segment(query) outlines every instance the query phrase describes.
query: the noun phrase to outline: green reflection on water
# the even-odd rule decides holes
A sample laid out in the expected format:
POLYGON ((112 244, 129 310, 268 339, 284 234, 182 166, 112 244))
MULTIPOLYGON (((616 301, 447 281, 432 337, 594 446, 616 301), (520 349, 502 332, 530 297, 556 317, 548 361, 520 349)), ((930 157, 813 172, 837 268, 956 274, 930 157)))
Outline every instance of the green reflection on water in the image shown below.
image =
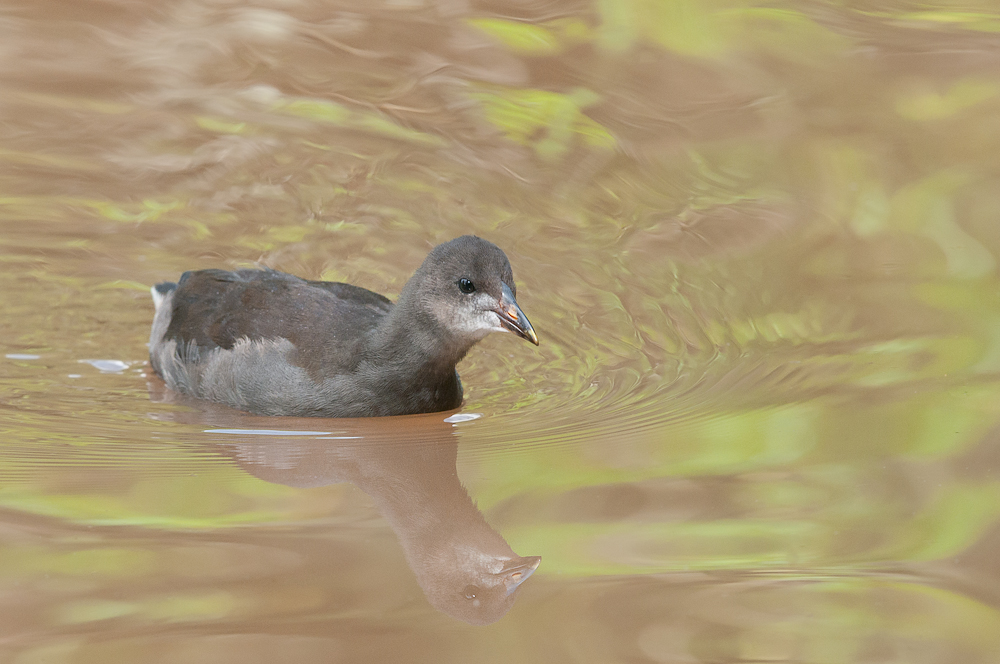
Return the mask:
POLYGON ((499 19, 487 19, 471 19, 466 22, 498 39, 506 46, 517 52, 529 55, 547 55, 554 54, 560 51, 562 46, 558 37, 553 31, 544 26, 499 19))
POLYGON ((355 110, 331 101, 315 99, 295 99, 275 104, 274 111, 312 120, 365 131, 378 135, 423 144, 442 145, 441 139, 430 134, 403 127, 376 113, 355 110))
POLYGON ((77 576, 139 576, 150 573, 156 569, 157 561, 155 553, 145 550, 108 547, 85 549, 63 552, 40 546, 9 546, 0 551, 0 557, 3 573, 28 576, 34 576, 46 574, 77 576))
POLYGON ((544 90, 502 88, 495 86, 478 86, 482 89, 468 93, 470 97, 483 104, 485 118, 503 130, 507 137, 523 145, 532 145, 539 156, 547 160, 561 158, 571 149, 574 138, 580 137, 585 145, 603 149, 613 149, 616 144, 615 138, 600 124, 583 114, 582 110, 598 101, 597 94, 585 89, 577 89, 565 95, 544 90), (540 130, 545 134, 542 138, 535 137, 540 130))
MULTIPOLYGON (((257 480, 234 469, 216 468, 187 477, 142 477, 113 491, 99 486, 88 492, 73 492, 41 486, 21 485, 0 490, 0 505, 13 509, 83 524, 100 525, 125 525, 172 529, 207 529, 293 520, 312 513, 308 496, 302 496, 292 488, 257 480)), ((179 459, 161 455, 162 462, 177 464, 179 459)))

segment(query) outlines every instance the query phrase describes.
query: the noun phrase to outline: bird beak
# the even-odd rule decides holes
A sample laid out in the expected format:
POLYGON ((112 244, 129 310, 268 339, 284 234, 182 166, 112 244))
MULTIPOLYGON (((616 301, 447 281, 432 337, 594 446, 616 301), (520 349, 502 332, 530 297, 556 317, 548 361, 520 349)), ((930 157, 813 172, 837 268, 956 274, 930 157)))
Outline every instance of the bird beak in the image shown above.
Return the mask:
POLYGON ((517 304, 509 287, 503 283, 501 298, 495 311, 499 316, 502 326, 518 336, 531 342, 537 346, 539 341, 531 325, 517 304))
POLYGON ((539 565, 542 557, 536 556, 514 558, 508 562, 500 573, 503 577, 503 582, 506 588, 507 595, 511 594, 525 581, 532 575, 539 565))

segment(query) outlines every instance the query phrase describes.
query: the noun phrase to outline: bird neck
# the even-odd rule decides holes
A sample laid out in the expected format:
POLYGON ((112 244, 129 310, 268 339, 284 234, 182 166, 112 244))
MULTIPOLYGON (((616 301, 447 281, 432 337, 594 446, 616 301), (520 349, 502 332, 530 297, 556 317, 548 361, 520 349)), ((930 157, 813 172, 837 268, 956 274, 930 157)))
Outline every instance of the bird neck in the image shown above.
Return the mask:
POLYGON ((449 377, 454 373, 456 365, 467 353, 475 341, 461 338, 448 331, 427 307, 402 297, 399 302, 387 315, 375 331, 373 356, 385 364, 402 366, 426 376, 442 376, 449 377))

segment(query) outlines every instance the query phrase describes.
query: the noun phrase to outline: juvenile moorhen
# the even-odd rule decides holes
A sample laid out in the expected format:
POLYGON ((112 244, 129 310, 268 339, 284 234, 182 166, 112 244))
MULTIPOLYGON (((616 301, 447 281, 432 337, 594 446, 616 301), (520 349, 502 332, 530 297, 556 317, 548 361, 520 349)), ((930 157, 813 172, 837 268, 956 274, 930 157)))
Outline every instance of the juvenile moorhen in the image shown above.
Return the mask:
POLYGON ((338 417, 382 416, 442 411, 460 406, 463 390, 455 367, 474 344, 492 331, 509 331, 537 345, 537 335, 517 304, 511 267, 505 253, 492 243, 474 236, 463 236, 435 247, 403 288, 397 303, 366 289, 342 283, 306 280, 274 270, 203 270, 184 273, 177 283, 162 283, 151 288, 156 310, 150 337, 150 363, 171 389, 257 414, 338 417))

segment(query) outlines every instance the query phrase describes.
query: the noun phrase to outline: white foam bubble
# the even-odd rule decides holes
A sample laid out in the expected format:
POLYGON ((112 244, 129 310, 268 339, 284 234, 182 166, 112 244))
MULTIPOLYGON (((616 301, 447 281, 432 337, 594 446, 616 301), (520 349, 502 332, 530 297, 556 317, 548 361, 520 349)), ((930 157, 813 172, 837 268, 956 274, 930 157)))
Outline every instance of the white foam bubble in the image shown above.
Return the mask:
POLYGON ((442 420, 447 423, 458 423, 470 421, 478 419, 482 417, 482 414, 478 413, 458 413, 442 420))
POLYGON ((123 371, 131 366, 124 362, 118 360, 98 359, 85 359, 78 362, 89 364, 103 373, 114 373, 123 371))

